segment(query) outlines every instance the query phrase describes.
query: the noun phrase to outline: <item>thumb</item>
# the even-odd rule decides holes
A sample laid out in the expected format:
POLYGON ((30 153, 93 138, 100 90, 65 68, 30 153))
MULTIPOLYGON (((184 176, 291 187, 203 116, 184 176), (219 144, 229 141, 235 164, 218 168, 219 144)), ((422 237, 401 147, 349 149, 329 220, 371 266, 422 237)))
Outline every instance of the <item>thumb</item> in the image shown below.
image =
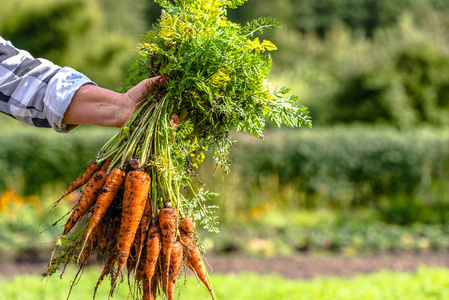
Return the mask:
POLYGON ((143 95, 147 92, 149 88, 153 83, 161 77, 159 76, 155 76, 157 77, 154 77, 142 80, 141 82, 126 92, 126 98, 131 102, 133 102, 133 104, 137 104, 141 99, 143 95))

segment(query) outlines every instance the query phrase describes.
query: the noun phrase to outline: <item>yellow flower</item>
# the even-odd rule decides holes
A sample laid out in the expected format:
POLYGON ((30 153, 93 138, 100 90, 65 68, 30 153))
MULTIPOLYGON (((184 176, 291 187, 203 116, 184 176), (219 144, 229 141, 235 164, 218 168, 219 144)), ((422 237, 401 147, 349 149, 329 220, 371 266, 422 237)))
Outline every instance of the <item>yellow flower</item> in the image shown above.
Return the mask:
POLYGON ((154 167, 160 176, 168 177, 176 175, 176 171, 173 165, 169 163, 169 160, 161 155, 155 155, 157 154, 153 155, 153 159, 147 164, 154 167))
POLYGON ((0 210, 4 210, 7 209, 9 203, 22 204, 23 204, 25 200, 22 196, 18 194, 14 191, 10 189, 6 190, 0 196, 0 210))
POLYGON ((270 51, 277 50, 277 47, 271 42, 267 40, 263 40, 263 41, 261 44, 259 38, 257 38, 253 40, 254 41, 249 40, 249 47, 251 50, 255 50, 258 54, 259 53, 266 51, 270 51))
POLYGON ((192 144, 192 151, 191 149, 190 154, 192 165, 196 168, 198 168, 198 165, 203 162, 205 158, 205 153, 204 155, 203 151, 207 151, 207 147, 203 146, 198 143, 198 140, 195 136, 195 139, 192 144))
POLYGON ((32 195, 28 197, 27 200, 28 203, 34 206, 37 206, 39 203, 39 197, 35 195, 32 195))
POLYGON ((195 155, 192 156, 192 165, 196 168, 198 168, 198 165, 203 162, 205 158, 205 154, 204 153, 200 151, 201 152, 199 152, 195 155))
POLYGON ((165 11, 162 11, 160 24, 161 28, 159 33, 158 36, 166 40, 170 41, 174 39, 177 33, 176 31, 176 27, 178 22, 178 19, 174 16, 170 14, 165 11))
POLYGON ((215 74, 211 76, 210 81, 211 85, 217 88, 220 88, 229 83, 231 79, 229 75, 227 74, 225 69, 221 68, 215 73, 215 74))
POLYGON ((194 17, 200 18, 204 16, 205 12, 206 12, 210 15, 220 15, 223 13, 224 7, 224 3, 221 2, 223 1, 211 0, 198 0, 194 2, 193 2, 190 7, 192 13, 194 17))
POLYGON ((150 44, 146 42, 142 42, 144 43, 139 43, 137 47, 136 46, 136 51, 141 51, 146 49, 150 49, 152 48, 151 44, 150 44))

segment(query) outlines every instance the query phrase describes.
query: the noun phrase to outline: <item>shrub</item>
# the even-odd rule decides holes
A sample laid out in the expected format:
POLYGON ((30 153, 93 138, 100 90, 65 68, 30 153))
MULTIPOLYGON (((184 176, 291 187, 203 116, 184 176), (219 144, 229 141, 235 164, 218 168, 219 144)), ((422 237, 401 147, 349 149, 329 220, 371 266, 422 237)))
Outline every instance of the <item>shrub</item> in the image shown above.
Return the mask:
POLYGON ((418 44, 406 48, 395 54, 393 61, 385 63, 365 73, 357 74, 349 78, 343 84, 342 91, 335 96, 334 103, 334 113, 332 122, 344 122, 389 123, 399 127, 406 128, 422 124, 426 124, 446 128, 449 124, 449 116, 447 112, 449 92, 449 79, 443 75, 449 73, 449 57, 444 50, 428 44, 418 44))
POLYGON ((72 132, 67 134, 58 134, 49 130, 30 128, 18 132, 14 131, 0 134, 0 170, 0 191, 9 188, 13 188, 24 195, 39 194, 44 186, 59 183, 68 184, 76 178, 82 173, 84 168, 90 160, 94 159, 102 145, 112 136, 112 132, 108 130, 92 130, 76 129, 72 132))
POLYGON ((60 236, 60 227, 62 222, 51 228, 53 223, 67 212, 70 208, 69 202, 72 206, 74 202, 78 200, 75 194, 50 212, 50 207, 57 197, 54 189, 49 189, 47 186, 40 197, 34 196, 23 196, 12 190, 7 190, 0 193, 0 226, 2 229, 0 233, 0 263, 15 261, 26 262, 34 262, 47 261, 56 241, 60 236))
POLYGON ((145 29, 145 23, 143 13, 145 5, 143 0, 106 1, 102 0, 89 1, 83 0, 43 0, 39 1, 27 0, 19 1, 3 0, 0 15, 0 32, 3 38, 10 40, 15 46, 28 51, 36 57, 46 58, 59 65, 72 67, 84 73, 101 86, 112 89, 119 87, 120 81, 125 77, 127 69, 131 63, 131 58, 135 55, 134 48, 139 36, 145 29))
POLYGON ((373 254, 393 252, 444 252, 448 250, 449 242, 446 238, 449 232, 449 226, 440 224, 427 224, 417 223, 407 226, 392 224, 380 221, 376 212, 370 209, 361 209, 345 212, 333 212, 327 211, 325 215, 334 220, 322 219, 323 211, 298 211, 294 212, 287 210, 271 210, 259 216, 252 218, 251 222, 226 224, 222 227, 219 235, 204 234, 211 251, 218 253, 243 253, 255 256, 266 256, 287 255, 297 252, 306 252, 317 253, 321 252, 336 253, 342 253, 348 255, 373 254), (301 220, 308 218, 318 218, 317 222, 302 224, 301 220), (278 219, 276 223, 270 222, 274 218, 278 219))
POLYGON ((212 166, 203 170, 205 174, 202 178, 209 188, 221 195, 217 198, 221 222, 246 221, 251 218, 251 213, 271 209, 307 209, 326 208, 340 210, 353 209, 359 207, 371 207, 380 213, 379 219, 385 222, 406 225, 416 223, 436 224, 447 223, 449 219, 449 211, 447 170, 449 161, 448 144, 449 134, 448 130, 438 130, 422 128, 418 130, 402 131, 389 127, 340 126, 342 127, 271 131, 266 133, 265 140, 259 141, 242 135, 237 136, 238 141, 231 154, 233 164, 230 175, 210 177, 212 166))
MULTIPOLYGON (((408 131, 401 131, 388 127, 373 128, 357 126, 290 130, 275 130, 267 132, 264 140, 260 141, 245 135, 234 135, 239 140, 231 152, 232 165, 230 176, 212 176, 214 166, 210 161, 200 168, 202 179, 225 199, 236 199, 231 203, 223 203, 224 211, 242 209, 246 211, 264 204, 299 207, 337 207, 372 206, 385 210, 385 219, 400 223, 410 223, 414 219, 412 210, 424 212, 422 206, 440 211, 438 218, 429 214, 428 223, 446 221, 447 193, 445 187, 449 182, 446 177, 449 160, 449 131, 426 128, 408 131), (399 216, 398 211, 410 208, 409 216, 399 216), (405 221, 393 221, 404 217, 405 221), (238 198, 247 200, 239 203, 238 198)), ((44 185, 57 183, 68 184, 80 174, 87 163, 95 157, 102 144, 112 136, 114 130, 86 129, 80 128, 68 134, 58 134, 28 127, 25 131, 5 133, 0 136, 0 168, 0 189, 13 188, 25 195, 38 194, 44 185)), ((226 211, 231 217, 234 213, 226 211)))
MULTIPOLYGON (((422 129, 410 131, 400 131, 386 127, 373 128, 356 126, 348 127, 340 127, 297 130, 274 131, 267 133, 264 141, 258 141, 242 136, 237 137, 239 141, 232 154, 234 166, 240 172, 245 180, 239 184, 248 192, 250 186, 260 188, 265 179, 274 174, 274 180, 279 180, 279 187, 293 184, 297 191, 303 191, 311 205, 332 205, 342 207, 354 205, 381 205, 382 201, 390 201, 402 194, 406 197, 417 197, 421 201, 431 202, 442 199, 437 195, 432 200, 431 189, 439 183, 447 183, 446 172, 449 161, 447 144, 449 137, 449 132, 444 130, 422 129)), ((298 201, 292 198, 291 203, 298 201)))
POLYGON ((267 15, 273 15, 281 21, 286 26, 302 32, 314 32, 323 37, 331 29, 343 25, 349 28, 356 34, 364 34, 371 37, 378 30, 396 25, 404 14, 412 14, 416 16, 422 16, 423 14, 435 11, 440 12, 449 12, 449 6, 446 2, 439 0, 421 0, 423 1, 400 0, 392 2, 387 0, 323 0, 319 1, 311 0, 302 0, 280 1, 274 2, 267 0, 260 0, 256 1, 250 1, 239 9, 235 11, 230 12, 231 17, 236 18, 243 21, 252 19, 254 16, 267 15))
POLYGON ((433 13, 418 17, 405 14, 401 16, 397 25, 377 31, 372 38, 356 36, 344 27, 334 27, 328 31, 325 37, 321 39, 310 33, 300 35, 288 30, 279 32, 273 40, 278 46, 280 50, 273 53, 275 63, 273 69, 279 73, 280 82, 292 87, 295 94, 300 95, 302 104, 309 108, 315 126, 343 123, 391 124, 401 128, 410 128, 426 124, 438 127, 447 127, 449 116, 446 108, 448 85, 447 73, 449 68, 448 61, 449 40, 447 36, 449 15, 433 13))

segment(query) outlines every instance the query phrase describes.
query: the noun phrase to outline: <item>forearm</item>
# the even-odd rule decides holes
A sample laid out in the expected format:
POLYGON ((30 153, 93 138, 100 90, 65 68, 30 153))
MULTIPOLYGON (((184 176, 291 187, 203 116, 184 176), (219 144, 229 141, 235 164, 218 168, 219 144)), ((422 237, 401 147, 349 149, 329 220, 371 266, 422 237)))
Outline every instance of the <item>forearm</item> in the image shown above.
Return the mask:
POLYGON ((133 103, 129 102, 125 95, 90 84, 86 84, 79 88, 73 97, 71 102, 66 111, 63 118, 63 123, 69 125, 77 125, 86 124, 109 127, 121 127, 132 112, 133 108, 133 103))
POLYGON ((51 127, 59 132, 68 132, 77 125, 86 124, 111 127, 121 127, 138 106, 143 94, 147 92, 150 85, 156 81, 159 77, 145 79, 124 94, 98 87, 88 78, 83 74, 71 68, 66 67, 62 68, 44 59, 36 59, 27 52, 16 48, 9 42, 0 37, 0 111, 30 125, 41 127, 51 127))
POLYGON ((159 76, 147 79, 141 82, 125 93, 123 94, 102 88, 95 86, 97 85, 88 84, 81 86, 74 95, 63 117, 63 123, 69 125, 78 125, 85 124, 109 127, 121 127, 136 109, 138 106, 143 94, 147 92, 150 85, 159 79, 159 76))

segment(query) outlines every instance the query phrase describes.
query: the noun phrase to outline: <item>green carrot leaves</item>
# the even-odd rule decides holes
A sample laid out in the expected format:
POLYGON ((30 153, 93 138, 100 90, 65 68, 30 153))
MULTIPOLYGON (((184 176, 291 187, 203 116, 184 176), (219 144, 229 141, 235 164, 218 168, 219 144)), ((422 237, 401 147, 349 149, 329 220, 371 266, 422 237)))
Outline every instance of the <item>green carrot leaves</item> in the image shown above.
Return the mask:
MULTIPOLYGON (((306 108, 297 103, 298 97, 293 95, 289 96, 290 88, 273 88, 268 82, 271 66, 271 59, 268 53, 277 49, 273 42, 259 38, 265 29, 281 27, 277 21, 269 17, 256 19, 242 26, 227 19, 227 9, 242 5, 246 0, 155 0, 162 8, 161 17, 151 30, 142 35, 142 42, 138 47, 140 58, 134 61, 125 84, 125 90, 137 84, 144 78, 161 75, 169 78, 149 93, 137 113, 131 117, 118 137, 114 138, 102 149, 102 153, 114 153, 116 157, 113 161, 122 167, 131 159, 137 159, 141 167, 156 177, 158 191, 152 193, 161 197, 160 202, 173 202, 178 210, 182 211, 189 201, 183 198, 178 189, 187 186, 197 167, 204 160, 205 153, 211 153, 218 165, 227 173, 229 166, 229 151, 234 142, 230 136, 230 131, 243 131, 262 139, 267 118, 279 127, 283 124, 294 127, 311 126, 311 121, 306 108), (172 127, 165 115, 177 114, 182 120, 181 125, 172 127)), ((213 222, 208 216, 208 209, 196 211, 206 227, 213 230, 213 222)), ((197 204, 188 206, 198 209, 207 197, 201 191, 192 200, 197 204)))

